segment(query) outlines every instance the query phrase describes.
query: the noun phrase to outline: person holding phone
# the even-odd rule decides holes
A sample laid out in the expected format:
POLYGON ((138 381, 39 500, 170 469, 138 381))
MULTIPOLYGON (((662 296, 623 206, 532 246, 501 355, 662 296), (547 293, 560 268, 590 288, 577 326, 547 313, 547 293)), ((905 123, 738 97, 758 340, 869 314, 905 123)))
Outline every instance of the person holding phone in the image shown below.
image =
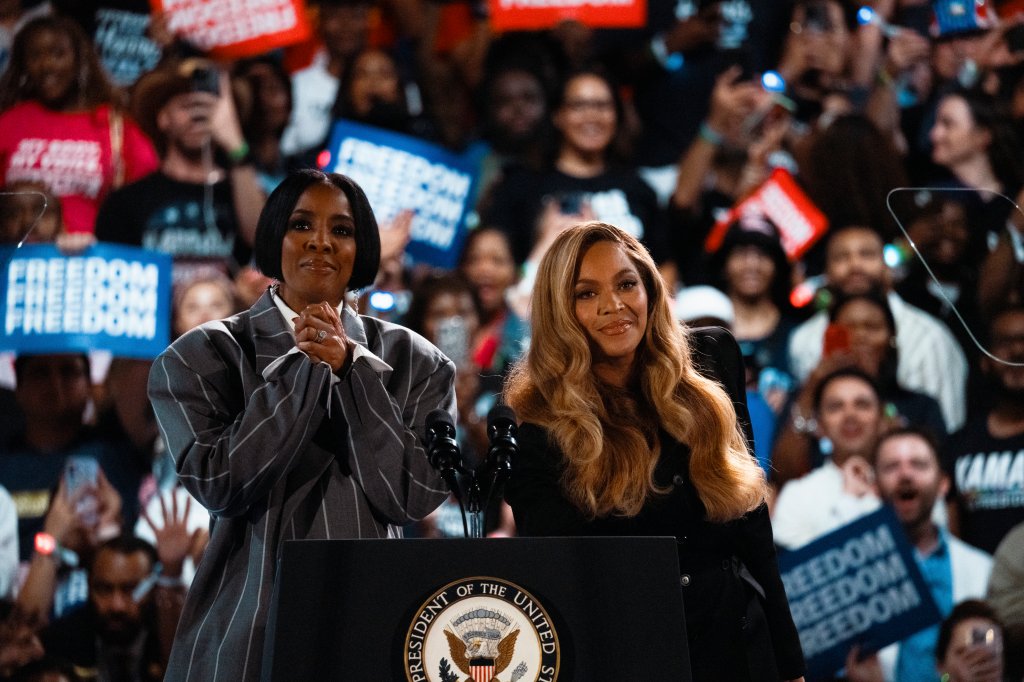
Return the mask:
POLYGON ((956 605, 949 616, 940 626, 936 655, 936 667, 944 682, 1003 682, 1004 676, 1003 627, 995 612, 986 602, 978 600, 967 600, 956 605))
POLYGON ((174 258, 175 282, 204 269, 214 269, 229 276, 250 260, 258 216, 265 199, 248 143, 244 138, 227 77, 210 61, 195 58, 166 64, 140 78, 133 91, 133 111, 141 127, 154 140, 160 155, 159 169, 109 195, 96 218, 96 236, 100 241, 139 246, 169 254, 174 258))
POLYGON ((208 322, 178 338, 153 364, 148 390, 160 429, 183 486, 214 516, 210 540, 191 584, 168 669, 167 680, 200 679, 212 682, 260 679, 266 623, 282 543, 291 539, 371 538, 402 537, 402 525, 430 514, 448 495, 440 476, 429 465, 424 444, 426 416, 439 406, 455 416, 454 364, 425 339, 403 327, 356 314, 344 295, 373 283, 381 259, 378 225, 363 190, 348 177, 309 169, 292 173, 273 191, 260 217, 255 262, 275 282, 249 310, 225 320, 208 322))
POLYGON ((86 411, 92 399, 89 358, 83 353, 19 355, 14 363, 16 381, 15 396, 24 422, 8 442, 0 446, 0 480, 14 498, 18 512, 19 549, 21 562, 32 561, 36 533, 44 530, 45 516, 59 486, 73 485, 77 501, 81 502, 79 523, 92 541, 102 534, 108 537, 125 523, 134 523, 138 512, 138 489, 150 463, 139 460, 133 448, 98 431, 86 422, 86 411))
POLYGON ((813 469, 820 465, 829 453, 823 451, 818 434, 806 427, 805 417, 812 413, 813 397, 819 389, 822 379, 838 369, 855 367, 866 373, 876 384, 888 425, 897 427, 916 426, 926 429, 941 443, 945 443, 948 431, 940 406, 934 398, 924 393, 908 389, 900 382, 897 373, 900 355, 896 343, 896 320, 884 294, 875 288, 856 294, 837 294, 829 310, 829 323, 823 337, 822 360, 795 395, 789 407, 789 416, 774 449, 780 460, 777 464, 786 470, 797 467, 813 469))

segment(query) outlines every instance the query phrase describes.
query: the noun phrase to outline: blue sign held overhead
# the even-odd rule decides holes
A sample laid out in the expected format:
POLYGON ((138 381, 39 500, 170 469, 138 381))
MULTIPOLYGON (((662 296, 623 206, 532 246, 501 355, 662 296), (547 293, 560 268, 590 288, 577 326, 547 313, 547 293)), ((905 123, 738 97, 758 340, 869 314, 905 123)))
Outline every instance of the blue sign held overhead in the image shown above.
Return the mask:
POLYGON ((333 126, 329 145, 330 159, 325 169, 352 177, 364 189, 379 222, 384 223, 406 209, 414 209, 410 242, 405 253, 415 262, 446 268, 455 267, 465 235, 465 219, 471 208, 470 202, 474 196, 480 161, 480 153, 455 154, 441 147, 414 137, 343 120, 333 126))
POLYGON ((863 654, 871 654, 940 621, 941 617, 913 556, 913 550, 892 510, 887 506, 796 550, 779 554, 779 567, 808 667, 808 679, 829 677, 844 666, 847 654, 854 645, 859 645, 863 654))
POLYGON ((128 246, 97 244, 78 255, 64 255, 52 244, 39 244, 0 250, 0 281, 3 287, 0 299, 0 320, 3 326, 0 350, 18 353, 53 353, 107 350, 116 356, 146 359, 156 357, 169 343, 171 311, 171 258, 167 255, 128 246))

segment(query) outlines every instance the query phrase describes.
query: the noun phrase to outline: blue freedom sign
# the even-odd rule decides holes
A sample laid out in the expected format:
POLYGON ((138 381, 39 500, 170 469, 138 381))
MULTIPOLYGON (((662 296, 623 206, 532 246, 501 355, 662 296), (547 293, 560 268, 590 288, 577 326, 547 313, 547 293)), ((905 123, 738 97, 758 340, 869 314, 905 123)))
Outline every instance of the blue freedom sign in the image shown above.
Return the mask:
POLYGON ((107 350, 116 356, 150 359, 162 352, 169 343, 171 311, 171 257, 167 255, 128 246, 97 244, 80 254, 68 256, 49 243, 0 250, 0 275, 3 285, 0 313, 4 332, 0 344, 0 350, 18 353, 53 353, 107 350))
POLYGON ((411 238, 405 253, 415 262, 449 269, 456 265, 466 231, 465 223, 479 173, 480 153, 474 150, 465 155, 455 154, 439 146, 414 137, 342 120, 333 125, 329 146, 330 159, 325 168, 351 177, 363 188, 380 223, 393 219, 401 210, 412 209, 416 212, 411 225, 411 238))
POLYGON ((883 507, 797 550, 780 554, 779 567, 808 667, 808 679, 830 677, 845 665, 846 656, 853 645, 859 645, 863 654, 869 654, 940 621, 940 614, 913 556, 913 550, 891 508, 883 507))

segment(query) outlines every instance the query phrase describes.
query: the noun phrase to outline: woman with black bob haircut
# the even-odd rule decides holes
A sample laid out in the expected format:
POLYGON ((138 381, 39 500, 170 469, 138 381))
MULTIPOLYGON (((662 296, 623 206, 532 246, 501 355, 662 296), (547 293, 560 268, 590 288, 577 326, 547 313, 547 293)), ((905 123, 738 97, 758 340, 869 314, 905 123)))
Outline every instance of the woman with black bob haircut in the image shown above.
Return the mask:
POLYGON ((375 280, 380 262, 380 240, 377 222, 363 190, 349 177, 335 173, 327 174, 314 169, 304 169, 291 173, 269 196, 258 222, 253 256, 255 264, 267 276, 282 281, 282 246, 289 227, 289 219, 297 203, 306 190, 316 183, 332 185, 345 194, 355 225, 366 228, 355 230, 355 261, 351 276, 346 290, 355 290, 371 285, 375 280))
POLYGON ((426 416, 439 406, 455 416, 454 364, 422 337, 398 325, 358 315, 345 301, 345 291, 372 284, 381 255, 376 221, 362 189, 348 177, 307 169, 290 174, 268 198, 258 223, 255 253, 257 266, 276 281, 249 310, 227 319, 205 323, 176 340, 154 363, 148 389, 161 431, 184 487, 215 517, 210 540, 183 609, 167 674, 167 679, 259 680, 267 613, 283 541, 294 539, 373 538, 401 537, 403 526, 432 512, 447 497, 443 484, 429 464, 423 444, 426 416))

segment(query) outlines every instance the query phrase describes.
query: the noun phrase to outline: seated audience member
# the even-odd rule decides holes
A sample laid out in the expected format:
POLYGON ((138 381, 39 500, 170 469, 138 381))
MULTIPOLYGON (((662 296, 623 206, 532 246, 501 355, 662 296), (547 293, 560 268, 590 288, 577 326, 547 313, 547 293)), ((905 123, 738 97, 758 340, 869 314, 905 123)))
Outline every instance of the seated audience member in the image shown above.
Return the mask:
MULTIPOLYGON (((24 416, 24 428, 0 453, 0 477, 16 502, 19 515, 19 542, 22 561, 27 561, 34 545, 34 535, 41 529, 53 490, 61 480, 68 458, 74 456, 86 457, 97 465, 97 480, 88 483, 101 493, 104 485, 112 485, 123 500, 125 518, 133 523, 137 512, 138 487, 145 470, 128 449, 115 442, 100 438, 84 419, 90 402, 90 379, 88 358, 83 354, 54 354, 50 355, 20 355, 15 362, 16 385, 15 394, 24 416)), ((98 494, 101 503, 105 496, 98 494)))
POLYGON ((122 533, 121 498, 100 473, 96 489, 83 486, 70 493, 66 479, 62 478, 51 498, 40 532, 32 537, 31 556, 26 574, 17 596, 17 606, 20 613, 33 622, 43 624, 78 609, 88 600, 87 566, 101 543, 122 533))
POLYGON ((820 383, 813 399, 815 430, 819 438, 828 439, 831 449, 830 456, 823 465, 800 478, 786 483, 778 494, 773 513, 772 523, 776 544, 789 549, 796 549, 877 508, 880 503, 874 491, 871 461, 874 446, 883 422, 882 402, 873 379, 861 370, 851 367, 837 370, 826 376, 820 383))
POLYGON ((987 600, 997 612, 1005 627, 1007 676, 1012 679, 1024 679, 1024 521, 1009 532, 999 545, 994 556, 994 563, 988 589, 987 600))
POLYGON ((1024 368, 1018 365, 1024 362, 1024 307, 1012 307, 995 314, 989 323, 987 348, 996 356, 1017 366, 982 356, 981 367, 986 384, 987 405, 977 411, 963 428, 951 437, 946 449, 945 467, 953 482, 949 507, 950 529, 962 539, 988 552, 994 552, 999 543, 1012 528, 1024 520, 1024 368))
POLYGON ((820 465, 822 455, 816 439, 807 437, 805 416, 811 412, 810 404, 820 378, 841 367, 854 366, 863 370, 876 381, 886 417, 895 426, 919 426, 928 430, 943 442, 948 434, 940 406, 931 396, 904 388, 898 381, 897 371, 900 355, 896 342, 896 323, 885 295, 874 288, 862 293, 837 295, 830 309, 830 330, 826 338, 823 358, 791 402, 773 451, 774 479, 779 485, 820 465))
POLYGON ((244 136, 251 148, 253 161, 264 193, 269 195, 291 170, 302 166, 304 159, 285 155, 281 150, 281 139, 292 112, 292 90, 291 79, 279 61, 273 57, 264 55, 240 62, 234 68, 232 75, 232 84, 239 102, 239 116, 244 136))
POLYGON ((19 560, 18 528, 17 523, 18 519, 17 512, 13 499, 4 487, 0 484, 0 599, 9 598, 13 591, 17 579, 19 560))
MULTIPOLYGON (((428 275, 414 290, 409 310, 403 321, 405 325, 437 346, 456 366, 456 389, 460 445, 465 467, 472 469, 483 463, 487 450, 486 413, 492 403, 478 406, 480 395, 480 374, 470 342, 479 328, 479 315, 474 291, 466 280, 456 274, 428 275)), ((446 502, 411 529, 412 533, 430 537, 463 537, 462 523, 457 502, 450 495, 446 502)))
POLYGON ((485 387, 499 393, 505 375, 514 362, 518 360, 529 341, 530 330, 527 322, 509 306, 508 297, 517 280, 516 266, 507 234, 493 228, 477 228, 467 238, 459 265, 459 271, 474 289, 480 310, 480 326, 473 339, 474 356, 480 367, 485 387))
POLYGON ((54 622, 43 631, 42 636, 47 653, 71 661, 76 668, 102 680, 162 680, 174 632, 184 599, 184 587, 180 579, 180 555, 175 565, 162 564, 164 559, 151 544, 129 535, 111 539, 99 547, 89 567, 89 600, 87 606, 54 622))
MULTIPOLYGON (((991 557, 954 537, 933 521, 933 509, 948 491, 949 481, 940 466, 937 442, 927 431, 914 428, 900 428, 884 434, 875 449, 875 469, 878 492, 884 503, 892 507, 915 550, 915 558, 941 615, 947 617, 955 604, 967 599, 979 599, 984 597, 992 567, 991 557)), ((880 670, 885 680, 911 682, 933 678, 936 645, 939 629, 937 625, 921 631, 867 659, 858 661, 856 656, 850 656, 847 662, 847 677, 852 682, 869 682, 880 670)))
POLYGON ((202 271, 181 280, 175 285, 172 306, 172 334, 175 338, 206 322, 223 319, 231 316, 238 310, 233 282, 220 272, 214 270, 202 271))
POLYGON ((322 46, 310 65, 294 73, 292 77, 293 104, 290 121, 282 136, 281 151, 289 155, 309 151, 322 143, 329 133, 330 113, 338 92, 341 77, 352 60, 367 44, 372 4, 369 0, 324 0, 316 4, 319 10, 315 30, 322 46))
POLYGON ((537 172, 522 168, 506 170, 500 183, 495 185, 488 205, 481 215, 482 224, 500 229, 508 235, 517 263, 539 260, 541 254, 530 255, 536 245, 553 240, 556 235, 545 234, 545 222, 551 222, 550 212, 572 218, 570 224, 591 218, 618 225, 642 241, 660 266, 674 279, 675 269, 670 263, 664 219, 654 190, 641 178, 636 169, 620 163, 626 124, 624 105, 617 87, 608 76, 597 70, 583 70, 568 77, 560 91, 558 105, 553 109, 552 120, 558 135, 552 161, 543 171, 537 172))
POLYGON ((732 303, 735 317, 731 330, 740 345, 747 371, 748 387, 759 391, 777 414, 782 410, 787 391, 793 383, 789 370, 788 343, 791 332, 797 323, 789 299, 791 283, 791 268, 781 244, 777 229, 771 222, 759 217, 736 222, 728 231, 721 246, 711 259, 713 272, 719 272, 718 287, 728 295, 732 303))
POLYGON ((145 176, 158 166, 153 144, 120 106, 120 93, 114 88, 100 65, 91 41, 72 19, 57 15, 37 18, 25 26, 14 39, 9 66, 0 83, 0 186, 23 180, 42 182, 61 200, 66 228, 71 233, 93 233, 98 208, 112 189, 145 176))
POLYGON ((894 194, 893 201, 900 201, 896 210, 900 219, 907 227, 908 234, 923 260, 911 255, 906 264, 906 276, 894 287, 900 296, 910 304, 927 312, 945 323, 960 345, 972 368, 976 368, 977 349, 964 326, 956 317, 957 313, 962 316, 969 330, 982 328, 982 315, 973 303, 977 300, 979 271, 979 264, 969 262, 968 245, 971 236, 967 216, 966 196, 953 192, 912 192, 913 200, 894 194), (932 278, 933 274, 938 280, 938 286, 932 278), (956 306, 956 314, 950 303, 956 306))
POLYGON ((535 169, 541 167, 545 148, 551 135, 551 127, 548 116, 552 89, 546 81, 546 75, 551 72, 550 58, 540 44, 531 42, 540 40, 536 34, 506 33, 492 44, 488 53, 486 69, 479 90, 481 102, 481 136, 490 148, 481 163, 478 198, 485 204, 491 188, 503 169, 511 164, 535 169))
POLYGON ((967 600, 956 605, 940 627, 936 651, 936 667, 943 682, 1004 682, 1004 663, 1003 628, 994 611, 986 602, 977 600, 967 600))
POLYGON ((830 322, 844 329, 849 339, 848 353, 853 361, 876 379, 882 399, 886 404, 886 414, 900 426, 916 425, 926 429, 942 442, 948 433, 939 403, 931 396, 902 387, 897 376, 900 357, 896 335, 896 322, 885 295, 880 290, 872 289, 862 293, 849 295, 839 294, 833 303, 830 314, 830 322))
MULTIPOLYGON (((867 226, 849 225, 832 229, 826 247, 826 276, 828 287, 847 295, 863 293, 875 287, 884 290, 896 324, 896 345, 900 354, 896 380, 906 389, 929 395, 938 400, 948 429, 955 430, 963 424, 966 408, 964 401, 968 366, 959 345, 944 325, 926 313, 908 304, 890 289, 890 274, 883 257, 883 241, 876 231, 867 226)), ((796 379, 803 382, 821 360, 828 315, 823 310, 795 329, 790 339, 789 350, 791 368, 796 379)))
POLYGON ((249 261, 257 222, 265 198, 252 159, 248 143, 244 140, 227 82, 212 63, 194 59, 166 65, 143 76, 136 85, 132 97, 139 125, 153 138, 161 157, 160 169, 112 193, 103 204, 95 222, 97 240, 139 246, 169 254, 174 258, 176 280, 200 266, 214 266, 227 275, 249 261))
POLYGON ((426 138, 434 137, 427 119, 415 116, 411 111, 406 96, 407 88, 417 89, 415 85, 403 82, 398 63, 388 51, 377 48, 366 48, 353 57, 342 77, 337 96, 331 111, 333 121, 348 120, 374 127, 426 138))

